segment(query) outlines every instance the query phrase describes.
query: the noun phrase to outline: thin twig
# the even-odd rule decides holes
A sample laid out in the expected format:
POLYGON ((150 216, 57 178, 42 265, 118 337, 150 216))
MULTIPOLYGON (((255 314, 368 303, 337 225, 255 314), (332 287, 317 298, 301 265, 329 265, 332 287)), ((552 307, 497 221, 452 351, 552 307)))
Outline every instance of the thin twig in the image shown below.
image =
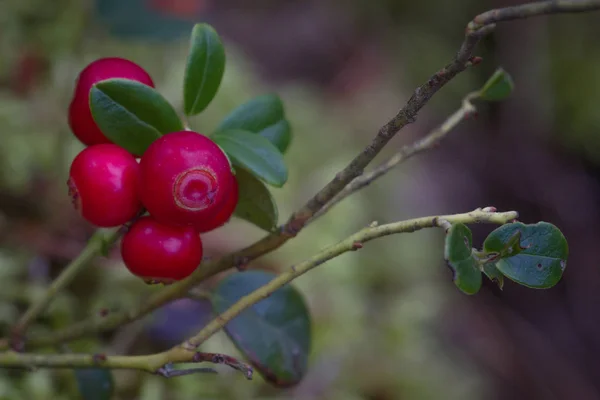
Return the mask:
POLYGON ((555 0, 553 1, 533 2, 515 6, 491 10, 476 16, 468 26, 469 31, 476 31, 484 26, 493 24, 500 22, 521 19, 550 14, 563 13, 576 13, 593 11, 600 9, 600 1, 596 0, 555 0))
POLYGON ((321 208, 312 218, 309 222, 311 223, 321 216, 328 212, 331 208, 347 197, 367 186, 377 179, 384 175, 392 169, 412 157, 435 147, 457 126, 475 112, 476 110, 471 101, 479 94, 476 92, 465 97, 460 108, 449 117, 439 126, 422 138, 409 145, 405 145, 394 155, 368 173, 365 173, 359 176, 350 183, 330 201, 321 208))
POLYGON ((150 355, 132 356, 116 356, 101 354, 35 354, 10 351, 0 353, 0 367, 23 368, 91 368, 134 369, 168 376, 170 364, 209 362, 227 365, 243 372, 249 380, 252 376, 253 368, 232 357, 220 354, 202 353, 195 351, 200 345, 246 308, 267 297, 275 291, 299 276, 322 264, 346 252, 361 249, 366 242, 388 235, 412 232, 425 228, 438 227, 441 221, 470 224, 481 223, 504 224, 519 217, 517 212, 495 212, 488 209, 478 209, 468 213, 451 215, 423 217, 379 226, 373 225, 365 228, 344 240, 321 251, 307 260, 291 267, 268 283, 241 299, 207 325, 195 336, 165 352, 150 355))
POLYGON ((518 217, 518 213, 514 211, 499 213, 478 209, 468 213, 452 215, 423 217, 394 223, 365 228, 340 242, 321 251, 307 260, 296 265, 281 273, 270 282, 240 299, 228 309, 214 319, 201 330, 198 334, 184 342, 181 346, 187 349, 193 349, 199 346, 226 324, 248 307, 266 298, 278 289, 300 276, 318 266, 344 253, 361 249, 366 242, 385 236, 402 233, 413 232, 424 228, 439 227, 449 223, 481 223, 504 224, 518 217))
MULTIPOLYGON (((299 210, 293 214, 277 233, 271 234, 246 248, 231 254, 203 264, 188 278, 159 291, 142 304, 128 312, 114 313, 102 320, 98 317, 75 324, 51 335, 32 337, 27 343, 32 346, 47 345, 70 340, 89 334, 107 331, 142 317, 157 308, 184 295, 191 288, 207 278, 235 266, 239 260, 251 261, 278 248, 299 232, 317 212, 318 212, 353 180, 363 173, 364 168, 372 161, 395 134, 408 124, 414 122, 420 109, 425 106, 435 93, 462 71, 475 63, 472 54, 476 46, 483 37, 493 31, 496 23, 521 18, 526 18, 553 13, 567 13, 600 10, 600 0, 586 0, 556 1, 540 2, 488 11, 477 16, 468 24, 464 40, 455 57, 450 63, 430 77, 428 81, 417 88, 404 107, 387 123, 378 132, 373 141, 322 189, 299 210)), ((0 341, 0 350, 6 348, 6 341, 0 341)))
POLYGON ((193 358, 194 362, 210 362, 216 364, 221 364, 226 365, 230 367, 243 373, 245 377, 249 380, 251 380, 253 376, 253 368, 249 365, 242 362, 233 357, 224 354, 214 353, 207 353, 197 352, 193 358))
POLYGON ((159 368, 156 372, 157 374, 162 376, 166 378, 171 378, 183 376, 200 373, 208 373, 215 374, 218 372, 211 368, 203 367, 194 367, 196 368, 180 369, 175 369, 159 368))

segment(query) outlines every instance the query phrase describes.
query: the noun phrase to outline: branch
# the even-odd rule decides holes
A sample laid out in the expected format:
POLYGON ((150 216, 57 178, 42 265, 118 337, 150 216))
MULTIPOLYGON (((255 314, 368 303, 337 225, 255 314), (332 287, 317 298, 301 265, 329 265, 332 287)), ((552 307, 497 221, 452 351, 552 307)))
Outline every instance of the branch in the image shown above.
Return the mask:
POLYGON ((89 355, 67 354, 42 354, 20 353, 12 351, 0 353, 0 367, 14 367, 31 369, 39 367, 48 368, 91 368, 134 369, 158 374, 167 377, 180 376, 200 372, 213 372, 205 368, 194 368, 186 370, 172 370, 172 364, 209 362, 229 366, 244 373, 247 379, 252 379, 253 368, 228 355, 196 352, 198 347, 227 323, 245 309, 267 297, 281 287, 314 268, 344 253, 361 249, 364 243, 381 237, 399 233, 413 232, 424 228, 439 227, 447 223, 481 223, 504 224, 518 217, 518 213, 513 211, 500 213, 489 211, 493 208, 485 208, 462 214, 423 217, 379 226, 373 225, 363 229, 337 244, 330 246, 304 262, 291 266, 289 270, 281 273, 266 285, 243 297, 226 311, 213 320, 195 336, 165 352, 150 355, 136 356, 109 356, 102 354, 89 355))
POLYGON ((475 92, 467 96, 463 99, 462 106, 449 117, 439 126, 422 138, 409 145, 405 145, 394 155, 368 173, 364 173, 356 178, 351 182, 330 201, 321 208, 312 218, 309 222, 312 222, 329 211, 332 207, 336 205, 347 197, 369 185, 374 181, 387 173, 393 168, 414 156, 421 153, 434 148, 457 126, 463 121, 476 112, 476 108, 472 105, 471 100, 477 97, 479 93, 475 92))
POLYGON ((180 346, 186 349, 194 350, 225 325, 244 310, 254 304, 266 298, 278 289, 300 276, 318 266, 344 253, 361 249, 366 242, 385 236, 401 233, 410 233, 424 228, 443 227, 449 223, 462 223, 466 224, 481 223, 504 224, 517 218, 519 213, 513 211, 498 213, 490 210, 495 209, 491 208, 478 209, 468 213, 452 215, 423 217, 379 226, 371 226, 367 227, 336 244, 328 247, 304 262, 292 266, 286 271, 281 273, 267 284, 240 299, 227 310, 219 315, 208 324, 195 336, 189 339, 180 346))
POLYGON ((11 339, 11 345, 18 350, 22 350, 23 344, 23 336, 30 324, 47 309, 49 305, 59 292, 69 285, 76 276, 100 253, 115 242, 121 234, 121 230, 116 230, 107 234, 103 231, 97 231, 88 242, 86 246, 76 259, 72 260, 52 283, 43 296, 33 303, 21 317, 12 330, 11 339))
POLYGON ((165 377, 174 377, 197 373, 216 372, 208 368, 195 368, 179 370, 173 368, 173 363, 196 363, 207 362, 226 365, 243 373, 247 379, 252 379, 253 373, 253 368, 228 355, 211 353, 189 352, 183 352, 175 350, 150 355, 132 356, 113 356, 102 354, 42 354, 20 353, 12 351, 0 353, 0 367, 7 368, 20 368, 32 370, 38 368, 97 368, 138 370, 158 374, 165 377))
POLYGON ((557 0, 553 1, 546 1, 529 3, 520 5, 487 11, 475 17, 468 27, 468 31, 476 31, 487 25, 490 25, 499 22, 521 19, 537 16, 560 13, 576 13, 592 11, 600 9, 600 1, 596 0, 557 0))
POLYGON ((148 372, 154 372, 169 362, 163 352, 155 355, 133 356, 108 356, 101 354, 42 354, 20 353, 11 351, 0 353, 0 366, 5 367, 34 369, 39 367, 46 368, 97 368, 120 369, 131 369, 140 370, 148 372))
MULTIPOLYGON (((526 18, 553 13, 565 13, 589 11, 600 9, 600 0, 582 0, 562 1, 558 0, 533 3, 489 11, 477 16, 468 24, 464 40, 454 58, 450 63, 430 77, 428 81, 418 87, 403 108, 379 130, 373 141, 322 189, 299 210, 294 213, 278 232, 267 236, 250 246, 227 256, 201 265, 190 277, 163 289, 152 296, 143 304, 128 312, 118 312, 105 317, 96 317, 90 320, 81 322, 49 336, 33 337, 26 344, 33 346, 47 345, 70 340, 89 334, 107 331, 142 317, 160 306, 180 297, 198 283, 215 274, 235 266, 244 264, 278 248, 294 236, 329 202, 351 182, 363 173, 364 168, 372 161, 395 134, 408 124, 414 122, 419 111, 443 86, 468 67, 476 63, 472 55, 476 46, 482 38, 493 31, 496 23, 521 18, 526 18)), ((6 343, 0 342, 0 350, 6 348, 6 343)))

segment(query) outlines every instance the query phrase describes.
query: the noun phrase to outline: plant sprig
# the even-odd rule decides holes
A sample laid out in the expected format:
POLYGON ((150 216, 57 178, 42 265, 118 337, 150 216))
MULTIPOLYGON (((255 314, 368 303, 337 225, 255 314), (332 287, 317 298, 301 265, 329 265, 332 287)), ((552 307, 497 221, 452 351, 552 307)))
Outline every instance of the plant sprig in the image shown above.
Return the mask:
MULTIPOLYGON (((264 192, 264 183, 281 187, 287 178, 287 171, 281 161, 290 141, 289 125, 278 98, 266 97, 252 101, 234 111, 222 124, 223 129, 214 133, 229 139, 224 146, 236 168, 242 168, 257 181, 252 183, 268 206, 246 205, 246 219, 271 232, 256 243, 231 254, 202 264, 190 277, 158 291, 133 309, 95 317, 50 334, 25 336, 27 327, 43 313, 49 303, 93 258, 119 238, 116 232, 101 242, 92 240, 77 259, 70 264, 50 287, 42 299, 31 306, 16 325, 13 337, 0 342, 0 350, 8 350, 11 344, 19 350, 59 344, 87 335, 107 331, 138 319, 170 301, 183 297, 197 284, 216 274, 251 261, 280 247, 341 200, 366 186, 412 156, 433 148, 454 128, 475 111, 472 100, 496 101, 504 98, 513 88, 512 79, 500 68, 481 90, 467 96, 459 109, 438 128, 417 142, 402 148, 400 152, 370 172, 363 171, 398 132, 407 125, 414 122, 419 112, 439 90, 464 70, 480 63, 482 59, 473 56, 473 51, 482 38, 493 31, 497 23, 555 13, 586 12, 600 9, 600 0, 544 1, 488 11, 477 16, 468 24, 464 40, 453 60, 416 89, 411 97, 395 116, 380 128, 370 144, 302 207, 291 215, 285 224, 273 231, 277 213, 274 202, 264 192), (248 210, 260 210, 260 219, 247 216, 248 210), (229 142, 239 143, 241 136, 244 145, 231 146, 229 142), (248 110, 256 110, 249 118, 248 110)), ((447 230, 445 258, 455 273, 455 284, 466 293, 475 293, 482 273, 490 278, 499 280, 505 276, 519 283, 533 287, 550 287, 561 278, 569 248, 559 230, 547 223, 528 225, 512 222, 518 217, 515 211, 499 213, 489 207, 462 214, 424 217, 377 226, 369 226, 280 273, 276 277, 235 301, 197 334, 168 351, 147 356, 127 356, 23 353, 8 351, 0 352, 0 366, 15 367, 128 368, 176 377, 185 373, 169 373, 172 364, 212 360, 198 355, 197 347, 230 322, 283 288, 297 277, 341 254, 361 249, 366 242, 384 236, 415 231, 423 228, 442 227, 447 230), (489 235, 482 250, 472 249, 472 240, 466 224, 483 222, 504 225, 489 235), (539 234, 551 239, 549 248, 536 239, 539 234)), ((123 95, 123 89, 130 83, 110 80, 95 86, 95 93, 112 92, 111 96, 97 96, 95 107, 100 118, 108 118, 111 109, 126 110, 131 120, 143 128, 138 130, 142 143, 132 143, 122 126, 105 122, 104 129, 115 129, 110 136, 118 145, 121 140, 138 153, 143 152, 148 142, 147 133, 156 136, 166 133, 157 117, 159 111, 171 118, 170 126, 179 126, 168 105, 154 91, 139 87, 135 99, 123 95)), ((194 28, 184 87, 185 115, 192 116, 204 111, 216 93, 223 75, 225 56, 221 41, 212 27, 201 23, 194 28)), ((251 368, 227 355, 212 359, 249 373, 251 368)), ((281 376, 276 376, 275 383, 285 382, 281 376)), ((206 371, 206 369, 192 369, 189 373, 206 371)), ((261 365, 261 359, 253 359, 253 363, 261 365)))

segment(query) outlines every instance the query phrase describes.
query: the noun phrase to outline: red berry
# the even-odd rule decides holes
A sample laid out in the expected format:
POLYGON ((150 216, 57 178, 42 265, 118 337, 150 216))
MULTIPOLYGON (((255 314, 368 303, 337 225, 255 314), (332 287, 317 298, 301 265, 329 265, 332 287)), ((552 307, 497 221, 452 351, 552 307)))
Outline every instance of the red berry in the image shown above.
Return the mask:
POLYGON ((143 204, 152 216, 162 223, 172 225, 189 225, 200 228, 213 219, 225 205, 230 197, 235 180, 228 159, 219 146, 207 137, 192 131, 181 131, 167 134, 153 142, 142 156, 140 163, 140 184, 139 193, 143 204))
POLYGON ((203 224, 197 224, 195 227, 198 232, 202 233, 211 231, 223 225, 228 222, 236 208, 238 202, 239 196, 238 190, 239 190, 237 182, 234 177, 234 182, 229 197, 224 205, 217 213, 212 219, 208 220, 203 224))
POLYGON ((119 146, 112 144, 98 144, 85 149, 76 156, 70 168, 70 176, 68 181, 69 191, 74 206, 86 220, 97 226, 104 227, 112 227, 122 225, 134 217, 141 210, 141 203, 137 194, 137 181, 139 177, 139 165, 131 154, 119 146))
POLYGON ((93 85, 100 81, 113 78, 123 78, 133 80, 154 87, 154 83, 149 75, 143 68, 129 60, 118 58, 102 58, 91 63, 85 68, 82 71, 78 77, 73 98, 70 104, 68 113, 69 125, 73 133, 80 141, 86 145, 91 145, 103 143, 112 143, 109 139, 105 137, 96 124, 92 116, 89 104, 89 93, 93 85))
POLYGON ((171 283, 185 278, 191 274, 201 262, 203 253, 202 244, 199 234, 191 227, 178 227, 161 224, 151 217, 147 216, 139 219, 133 223, 128 232, 124 235, 121 246, 121 252, 124 263, 131 273, 142 278, 148 283, 171 283))

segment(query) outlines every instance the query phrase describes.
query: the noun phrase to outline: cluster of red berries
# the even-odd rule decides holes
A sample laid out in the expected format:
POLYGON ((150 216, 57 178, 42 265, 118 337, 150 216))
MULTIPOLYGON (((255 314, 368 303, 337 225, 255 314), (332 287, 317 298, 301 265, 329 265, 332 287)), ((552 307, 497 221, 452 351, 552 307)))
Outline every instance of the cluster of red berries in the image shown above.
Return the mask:
POLYGON ((125 264, 130 271, 150 283, 167 283, 185 278, 193 272, 202 259, 203 250, 200 234, 218 228, 230 219, 238 202, 238 185, 227 156, 210 138, 195 132, 185 131, 169 133, 154 141, 139 160, 123 148, 111 142, 100 130, 94 120, 89 106, 89 94, 92 86, 100 81, 113 78, 129 79, 154 87, 153 81, 145 70, 133 62, 119 58, 104 58, 92 62, 80 73, 69 109, 69 124, 75 136, 87 146, 73 161, 68 182, 69 192, 75 207, 88 222, 100 227, 115 227, 133 221, 121 243, 121 253, 125 264), (141 217, 145 209, 150 215, 141 217))

